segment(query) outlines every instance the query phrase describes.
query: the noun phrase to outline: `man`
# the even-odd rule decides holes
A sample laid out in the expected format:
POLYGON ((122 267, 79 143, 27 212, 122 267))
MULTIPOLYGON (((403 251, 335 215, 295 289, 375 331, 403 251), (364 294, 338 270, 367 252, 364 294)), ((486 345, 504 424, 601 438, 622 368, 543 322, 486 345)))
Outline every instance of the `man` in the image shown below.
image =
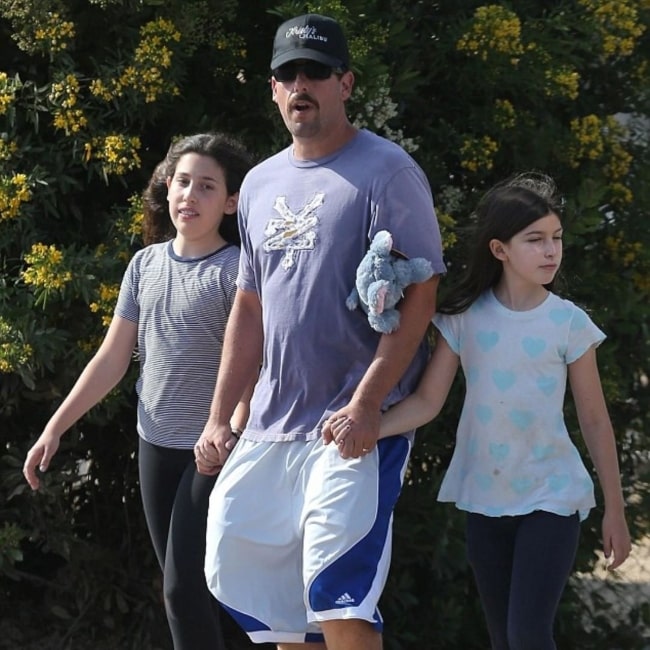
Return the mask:
POLYGON ((435 309, 437 278, 408 288, 400 305, 401 323, 396 333, 381 336, 372 330, 362 310, 348 311, 344 301, 354 285, 356 269, 376 231, 389 230, 401 254, 429 258, 436 275, 444 272, 439 232, 429 186, 421 169, 400 147, 367 131, 355 129, 344 110, 354 84, 345 37, 335 20, 311 13, 287 21, 277 30, 271 63, 271 94, 292 137, 292 145, 256 167, 245 180, 240 193, 240 226, 243 238, 237 293, 227 329, 222 360, 209 421, 195 450, 199 472, 216 473, 234 448, 212 494, 208 520, 206 578, 213 593, 256 642, 275 642, 281 650, 304 648, 338 650, 380 650, 382 622, 377 606, 389 568, 392 515, 410 450, 412 434, 377 441, 381 412, 411 392, 428 357, 424 334, 435 309), (233 436, 228 422, 238 399, 257 372, 263 359, 251 404, 250 418, 239 443, 233 436), (339 409, 350 421, 349 433, 338 450, 323 422, 339 409))

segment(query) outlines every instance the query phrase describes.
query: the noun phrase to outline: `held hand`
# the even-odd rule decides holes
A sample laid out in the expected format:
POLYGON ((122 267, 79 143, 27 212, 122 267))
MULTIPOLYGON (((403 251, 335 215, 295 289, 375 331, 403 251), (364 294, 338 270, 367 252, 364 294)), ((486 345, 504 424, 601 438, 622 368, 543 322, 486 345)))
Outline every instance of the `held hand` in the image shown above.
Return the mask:
POLYGON ((364 456, 372 451, 376 445, 379 432, 380 414, 378 410, 366 408, 352 403, 333 414, 323 424, 322 431, 323 443, 327 444, 334 441, 338 447, 341 458, 358 458, 364 456))
POLYGON ((324 444, 328 444, 332 441, 336 443, 344 438, 349 432, 351 428, 351 421, 344 413, 339 411, 331 415, 324 424, 323 431, 324 444), (327 427, 327 442, 325 439, 325 431, 327 427))
POLYGON ((337 435, 341 435, 343 433, 343 429, 347 424, 347 419, 343 410, 340 410, 330 415, 330 417, 323 422, 321 428, 321 433, 323 444, 326 445, 336 441, 337 435))
POLYGON ((211 475, 215 475, 220 471, 238 439, 237 435, 233 433, 229 425, 221 425, 211 426, 207 425, 194 447, 195 461, 197 466, 197 470, 200 474, 211 475))
POLYGON ((602 524, 603 546, 604 554, 606 559, 610 560, 613 553, 613 558, 608 564, 607 569, 613 571, 623 564, 631 552, 631 541, 630 536, 623 512, 612 514, 608 513, 606 509, 602 524))
POLYGON ((49 436, 43 433, 29 451, 26 457, 23 468, 23 473, 28 483, 33 490, 38 490, 40 486, 40 480, 37 474, 37 467, 40 472, 44 472, 48 469, 50 461, 57 451, 59 446, 59 438, 56 436, 49 436))

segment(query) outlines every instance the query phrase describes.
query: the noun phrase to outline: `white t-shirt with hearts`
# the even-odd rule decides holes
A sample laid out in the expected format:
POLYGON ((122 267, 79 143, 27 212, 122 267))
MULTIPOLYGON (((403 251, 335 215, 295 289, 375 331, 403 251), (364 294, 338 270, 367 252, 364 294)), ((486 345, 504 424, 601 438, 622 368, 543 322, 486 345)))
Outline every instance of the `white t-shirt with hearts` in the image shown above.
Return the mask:
POLYGON ((489 516, 523 515, 538 509, 567 516, 577 512, 583 520, 595 504, 593 482, 567 429, 563 413, 567 376, 567 365, 579 359, 588 349, 601 343, 605 336, 584 311, 570 301, 550 293, 542 304, 529 311, 512 311, 501 304, 489 289, 463 313, 452 315, 437 314, 434 323, 453 351, 459 355, 465 378, 466 394, 458 428, 455 450, 438 496, 439 501, 454 502, 459 509, 489 516))

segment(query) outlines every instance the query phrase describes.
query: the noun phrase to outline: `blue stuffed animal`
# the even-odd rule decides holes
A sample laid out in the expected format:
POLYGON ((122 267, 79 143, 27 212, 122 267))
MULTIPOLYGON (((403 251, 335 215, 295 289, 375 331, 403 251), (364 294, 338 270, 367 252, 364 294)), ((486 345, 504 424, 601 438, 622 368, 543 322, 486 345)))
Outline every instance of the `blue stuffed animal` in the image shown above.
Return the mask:
POLYGON ((383 230, 376 233, 366 254, 357 268, 355 287, 345 301, 347 308, 353 310, 360 306, 367 315, 369 323, 374 330, 383 334, 392 333, 399 328, 400 314, 395 307, 403 295, 403 290, 410 284, 423 282, 432 277, 433 271, 430 262, 424 258, 401 259, 392 253, 393 239, 389 231, 383 230))

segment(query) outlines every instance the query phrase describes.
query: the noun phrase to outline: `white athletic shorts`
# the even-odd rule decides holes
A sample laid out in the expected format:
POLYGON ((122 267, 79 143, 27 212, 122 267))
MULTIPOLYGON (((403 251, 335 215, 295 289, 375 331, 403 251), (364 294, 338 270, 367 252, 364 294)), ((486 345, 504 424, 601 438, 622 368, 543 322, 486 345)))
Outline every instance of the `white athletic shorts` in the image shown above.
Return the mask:
POLYGON ((256 643, 299 643, 324 641, 319 622, 342 619, 364 619, 381 632, 383 624, 377 605, 386 580, 390 563, 393 509, 400 492, 412 443, 404 435, 381 439, 373 452, 359 459, 342 459, 335 444, 323 445, 322 441, 260 442, 241 439, 220 474, 210 499, 207 528, 205 571, 208 588, 256 643))

